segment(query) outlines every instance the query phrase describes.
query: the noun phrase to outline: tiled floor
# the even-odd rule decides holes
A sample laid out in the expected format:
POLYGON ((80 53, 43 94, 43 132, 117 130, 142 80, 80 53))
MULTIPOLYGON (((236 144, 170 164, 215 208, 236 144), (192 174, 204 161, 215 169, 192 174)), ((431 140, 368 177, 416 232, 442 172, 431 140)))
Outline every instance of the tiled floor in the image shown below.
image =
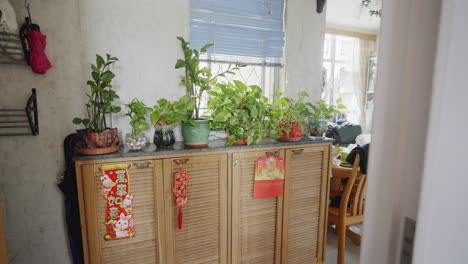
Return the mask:
MULTIPOLYGON (((326 261, 326 264, 337 264, 337 234, 333 229, 329 228, 328 230, 327 237, 326 261)), ((356 246, 351 240, 347 238, 346 243, 346 251, 345 264, 359 264, 360 247, 356 246)))

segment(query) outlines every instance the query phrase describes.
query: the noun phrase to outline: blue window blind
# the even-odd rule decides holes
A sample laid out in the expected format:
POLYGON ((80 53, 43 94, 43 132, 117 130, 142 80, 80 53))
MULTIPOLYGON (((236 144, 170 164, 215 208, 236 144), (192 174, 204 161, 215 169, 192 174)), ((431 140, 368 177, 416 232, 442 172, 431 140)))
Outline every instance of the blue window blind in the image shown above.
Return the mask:
POLYGON ((275 66, 281 66, 283 59, 285 36, 283 24, 284 0, 190 0, 190 13, 191 17, 190 22, 190 41, 193 48, 200 49, 204 44, 215 43, 214 47, 210 48, 206 59, 213 61, 233 61, 251 64, 257 64, 275 66))

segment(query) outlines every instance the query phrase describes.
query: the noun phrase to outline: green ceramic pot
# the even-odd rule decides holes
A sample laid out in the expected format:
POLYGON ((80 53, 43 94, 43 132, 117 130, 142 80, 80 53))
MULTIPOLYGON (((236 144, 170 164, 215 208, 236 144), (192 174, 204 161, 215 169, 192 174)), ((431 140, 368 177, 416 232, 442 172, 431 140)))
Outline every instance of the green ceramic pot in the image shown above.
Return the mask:
POLYGON ((308 129, 311 137, 312 136, 319 137, 323 137, 326 132, 328 128, 328 121, 325 119, 318 119, 309 118, 308 121, 308 129))
POLYGON ((208 140, 210 132, 210 120, 193 120, 198 124, 195 126, 185 122, 182 126, 182 134, 184 139, 184 143, 185 147, 190 148, 200 148, 208 146, 208 140))

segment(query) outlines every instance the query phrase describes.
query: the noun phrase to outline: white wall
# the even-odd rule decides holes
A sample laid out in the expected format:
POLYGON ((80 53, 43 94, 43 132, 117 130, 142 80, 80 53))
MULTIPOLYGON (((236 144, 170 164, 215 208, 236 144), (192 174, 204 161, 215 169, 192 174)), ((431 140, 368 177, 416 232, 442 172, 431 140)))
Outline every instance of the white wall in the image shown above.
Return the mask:
MULTIPOLYGON (((40 23, 43 31, 48 37, 47 53, 54 67, 44 76, 35 75, 26 67, 0 65, 0 85, 2 93, 0 108, 15 107, 23 104, 33 86, 38 88, 41 133, 38 137, 0 138, 0 198, 4 201, 6 209, 7 235, 11 264, 35 263, 46 264, 57 263, 64 264, 70 261, 63 217, 63 198, 57 187, 58 173, 64 167, 62 143, 65 136, 77 129, 71 122, 72 118, 84 114, 84 94, 88 89, 85 84, 89 76, 89 63, 93 62, 96 53, 102 54, 109 53, 121 59, 114 69, 117 76, 114 85, 120 95, 122 104, 137 96, 152 106, 157 99, 163 97, 175 99, 184 93, 184 88, 180 86, 181 71, 173 69, 176 59, 182 56, 179 44, 175 37, 180 35, 188 38, 188 0, 173 1, 163 0, 136 0, 132 1, 114 0, 60 0, 31 0, 35 23, 40 23)), ((320 98, 321 66, 325 12, 321 15, 316 14, 314 0, 289 1, 287 30, 286 67, 288 87, 295 90, 294 95, 301 90, 307 91, 316 100, 320 98)), ((130 131, 127 119, 121 116, 114 119, 114 125, 124 132, 130 131)), ((11 0, 11 1, 24 18, 23 0, 11 0)))
POLYGON ((299 91, 306 91, 310 96, 307 100, 315 102, 321 99, 322 85, 322 71, 323 51, 325 27, 326 8, 321 14, 317 14, 316 9, 316 1, 304 0, 295 0, 291 1, 287 1, 286 12, 286 24, 285 28, 286 32, 285 63, 285 95, 289 97, 296 97, 299 91))
POLYGON ((375 264, 396 263, 399 259, 403 221, 405 217, 416 219, 419 203, 419 195, 423 172, 429 114, 432 90, 432 84, 439 18, 440 0, 396 0, 383 2, 383 13, 379 43, 379 64, 377 78, 377 90, 374 115, 373 138, 369 162, 369 182, 366 204, 366 211, 361 263, 366 264, 375 264))
MULTIPOLYGON (((31 2, 33 21, 40 24, 42 30, 47 36, 48 47, 46 51, 53 66, 44 76, 35 74, 26 66, 0 65, 0 108, 19 108, 24 106, 32 88, 37 88, 39 109, 40 135, 35 137, 30 136, 20 137, 0 137, 0 199, 4 201, 7 239, 11 264, 38 263, 70 263, 67 237, 65 235, 65 225, 63 215, 63 197, 56 185, 58 181, 58 174, 64 167, 62 144, 65 136, 73 131, 75 127, 71 122, 72 117, 83 112, 82 105, 84 101, 81 95, 83 85, 81 55, 81 38, 77 0, 36 0, 31 2)), ((23 0, 9 0, 17 10, 18 20, 23 20, 26 14, 23 0)))
MULTIPOLYGON (((89 64, 95 60, 95 55, 109 53, 121 59, 114 69, 117 76, 113 85, 120 96, 122 105, 137 97, 150 106, 154 105, 158 99, 164 97, 172 100, 177 99, 185 93, 185 87, 180 85, 183 71, 174 69, 175 61, 183 56, 177 36, 182 36, 188 39, 189 25, 189 19, 188 0, 171 1, 137 0, 132 1, 118 0, 81 0, 80 5, 81 23, 84 45, 84 57, 89 64)), ((131 131, 128 118, 123 116, 126 107, 123 107, 123 112, 115 116, 113 125, 121 130, 123 135, 131 131)), ((146 132, 147 136, 151 136, 155 132, 151 131, 146 132)))
POLYGON ((468 129, 468 102, 468 79, 466 63, 468 59, 468 31, 466 27, 468 20, 466 13, 468 9, 468 2, 464 0, 443 0, 442 5, 442 10, 433 93, 431 104, 430 118, 423 178, 413 263, 420 264, 452 263, 457 264, 466 263, 468 258, 467 242, 468 234, 468 228, 466 224, 468 217, 468 207, 466 198, 468 182, 468 175, 466 167, 468 142, 463 139, 468 129))

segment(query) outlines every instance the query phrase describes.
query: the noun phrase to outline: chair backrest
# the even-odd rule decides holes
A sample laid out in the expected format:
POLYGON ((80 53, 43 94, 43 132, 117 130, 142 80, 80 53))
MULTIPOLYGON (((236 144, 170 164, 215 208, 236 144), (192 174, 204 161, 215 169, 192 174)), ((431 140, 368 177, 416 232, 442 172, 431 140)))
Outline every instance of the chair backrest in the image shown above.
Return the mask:
POLYGON ((352 171, 344 190, 341 201, 340 206, 340 210, 343 210, 344 216, 347 212, 351 214, 351 216, 356 216, 364 214, 364 205, 366 189, 367 181, 367 176, 361 173, 359 169, 360 160, 361 158, 359 154, 357 154, 353 166, 352 171))

